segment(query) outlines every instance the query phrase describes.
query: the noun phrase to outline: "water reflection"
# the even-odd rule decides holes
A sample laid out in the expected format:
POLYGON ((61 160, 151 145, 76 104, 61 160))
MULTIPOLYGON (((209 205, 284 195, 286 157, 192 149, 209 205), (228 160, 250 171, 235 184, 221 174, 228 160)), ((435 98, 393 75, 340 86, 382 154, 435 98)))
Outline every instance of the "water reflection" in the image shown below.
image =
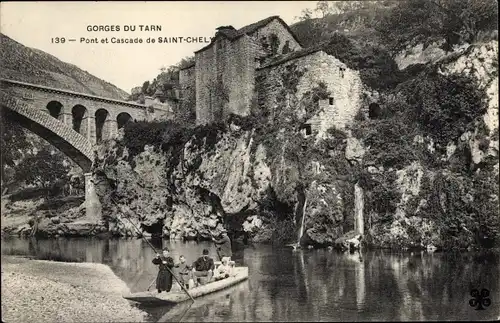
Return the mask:
MULTIPOLYGON (((499 261, 498 253, 487 256, 479 254, 430 254, 426 252, 402 253, 391 253, 380 251, 346 254, 325 250, 306 250, 295 252, 270 246, 246 247, 236 247, 234 254, 235 261, 249 267, 249 280, 226 290, 198 299, 190 307, 190 302, 170 307, 139 307, 149 313, 148 321, 316 321, 354 321, 493 320, 498 318, 500 310, 499 261), (489 288, 492 305, 483 311, 477 311, 468 305, 472 288, 489 288)), ((63 261, 84 261, 108 264, 116 274, 127 283, 133 292, 145 290, 156 276, 156 269, 151 263, 154 254, 149 246, 141 240, 58 239, 48 240, 25 240, 12 238, 2 241, 2 254, 36 255, 41 258, 63 261)), ((174 260, 183 253, 189 262, 194 261, 205 247, 216 257, 216 252, 211 243, 185 243, 165 241, 164 245, 171 249, 174 260)))

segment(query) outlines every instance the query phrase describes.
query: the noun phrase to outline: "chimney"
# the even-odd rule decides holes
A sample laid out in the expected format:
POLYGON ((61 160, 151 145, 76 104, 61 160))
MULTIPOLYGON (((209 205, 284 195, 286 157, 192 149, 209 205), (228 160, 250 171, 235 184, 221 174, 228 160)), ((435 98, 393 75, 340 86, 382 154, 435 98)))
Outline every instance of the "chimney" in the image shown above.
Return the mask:
POLYGON ((222 30, 234 30, 232 31, 236 30, 233 26, 229 25, 230 26, 221 26, 216 28, 217 31, 222 30))

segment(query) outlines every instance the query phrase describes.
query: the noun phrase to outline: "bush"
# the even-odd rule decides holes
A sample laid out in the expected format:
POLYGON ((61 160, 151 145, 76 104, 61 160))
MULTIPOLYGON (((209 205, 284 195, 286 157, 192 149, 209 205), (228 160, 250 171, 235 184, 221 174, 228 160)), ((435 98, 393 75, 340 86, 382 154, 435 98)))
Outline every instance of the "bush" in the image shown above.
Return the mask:
POLYGON ((447 0, 443 1, 423 0, 416 1, 401 1, 385 16, 378 20, 376 28, 385 44, 395 53, 408 47, 422 43, 426 46, 437 41, 446 40, 442 49, 451 50, 454 45, 466 43, 473 43, 481 33, 492 31, 497 29, 498 4, 493 0, 447 0))
POLYGON ((155 121, 151 122, 143 121, 132 122, 127 123, 124 128, 123 144, 127 147, 129 154, 129 160, 144 151, 145 145, 152 145, 159 148, 163 142, 163 135, 166 130, 174 124, 170 121, 155 121))
POLYGON ((382 48, 373 46, 366 43, 356 43, 345 36, 336 32, 323 47, 326 53, 335 57, 347 65, 348 68, 360 71, 361 78, 365 84, 374 89, 387 89, 396 85, 399 81, 399 76, 397 64, 391 56, 388 51, 382 48))
POLYGON ((26 188, 28 189, 23 189, 16 192, 10 195, 9 199, 13 202, 23 200, 38 198, 47 197, 50 193, 50 188, 26 188))
POLYGON ((477 80, 474 77, 455 74, 447 76, 435 72, 431 73, 423 73, 419 77, 412 80, 401 85, 398 90, 403 92, 407 99, 409 111, 400 111, 408 114, 419 127, 423 131, 431 136, 435 142, 445 147, 449 142, 457 139, 467 130, 471 129, 473 122, 483 115, 487 109, 486 102, 487 95, 479 88, 477 80))

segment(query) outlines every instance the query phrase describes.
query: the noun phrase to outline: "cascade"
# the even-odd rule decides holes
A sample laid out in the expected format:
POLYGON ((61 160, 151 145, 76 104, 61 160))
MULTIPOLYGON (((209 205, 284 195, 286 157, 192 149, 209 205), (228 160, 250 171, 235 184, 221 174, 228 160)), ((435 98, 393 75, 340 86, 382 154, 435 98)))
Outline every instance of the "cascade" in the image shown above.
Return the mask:
POLYGON ((302 212, 302 217, 301 224, 298 237, 297 244, 300 244, 300 241, 303 235, 304 231, 304 225, 305 221, 306 213, 305 214, 307 203, 307 197, 306 195, 304 202, 302 212))
POLYGON ((354 222, 355 228, 355 233, 363 235, 364 233, 364 226, 363 213, 364 203, 363 194, 363 190, 360 186, 359 183, 356 183, 354 188, 355 192, 354 191, 355 199, 354 203, 355 205, 355 210, 354 208, 355 216, 354 222))

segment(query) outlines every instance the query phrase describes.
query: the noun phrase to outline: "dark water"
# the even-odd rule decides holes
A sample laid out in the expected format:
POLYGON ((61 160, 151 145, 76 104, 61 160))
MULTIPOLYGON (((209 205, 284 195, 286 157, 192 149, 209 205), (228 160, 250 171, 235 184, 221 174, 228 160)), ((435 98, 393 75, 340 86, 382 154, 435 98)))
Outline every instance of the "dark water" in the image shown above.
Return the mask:
MULTIPOLYGON (((496 320, 500 315, 500 300, 499 255, 474 253, 458 254, 416 252, 394 253, 378 251, 363 252, 361 258, 359 254, 342 254, 335 251, 321 250, 307 250, 296 252, 287 249, 262 246, 235 246, 234 258, 238 263, 249 267, 249 280, 229 289, 197 299, 195 303, 188 302, 171 307, 140 308, 148 312, 150 321, 352 321, 496 320), (490 290, 491 305, 484 310, 476 310, 469 305, 470 293, 473 288, 490 290)), ((2 240, 2 254, 31 255, 51 260, 96 262, 109 265, 118 277, 124 280, 133 291, 144 291, 156 276, 156 269, 151 263, 153 253, 148 245, 141 240, 65 239, 43 240, 11 239, 2 240)), ((182 253, 191 262, 207 247, 215 257, 213 245, 205 243, 162 242, 170 247, 175 260, 182 253)))

